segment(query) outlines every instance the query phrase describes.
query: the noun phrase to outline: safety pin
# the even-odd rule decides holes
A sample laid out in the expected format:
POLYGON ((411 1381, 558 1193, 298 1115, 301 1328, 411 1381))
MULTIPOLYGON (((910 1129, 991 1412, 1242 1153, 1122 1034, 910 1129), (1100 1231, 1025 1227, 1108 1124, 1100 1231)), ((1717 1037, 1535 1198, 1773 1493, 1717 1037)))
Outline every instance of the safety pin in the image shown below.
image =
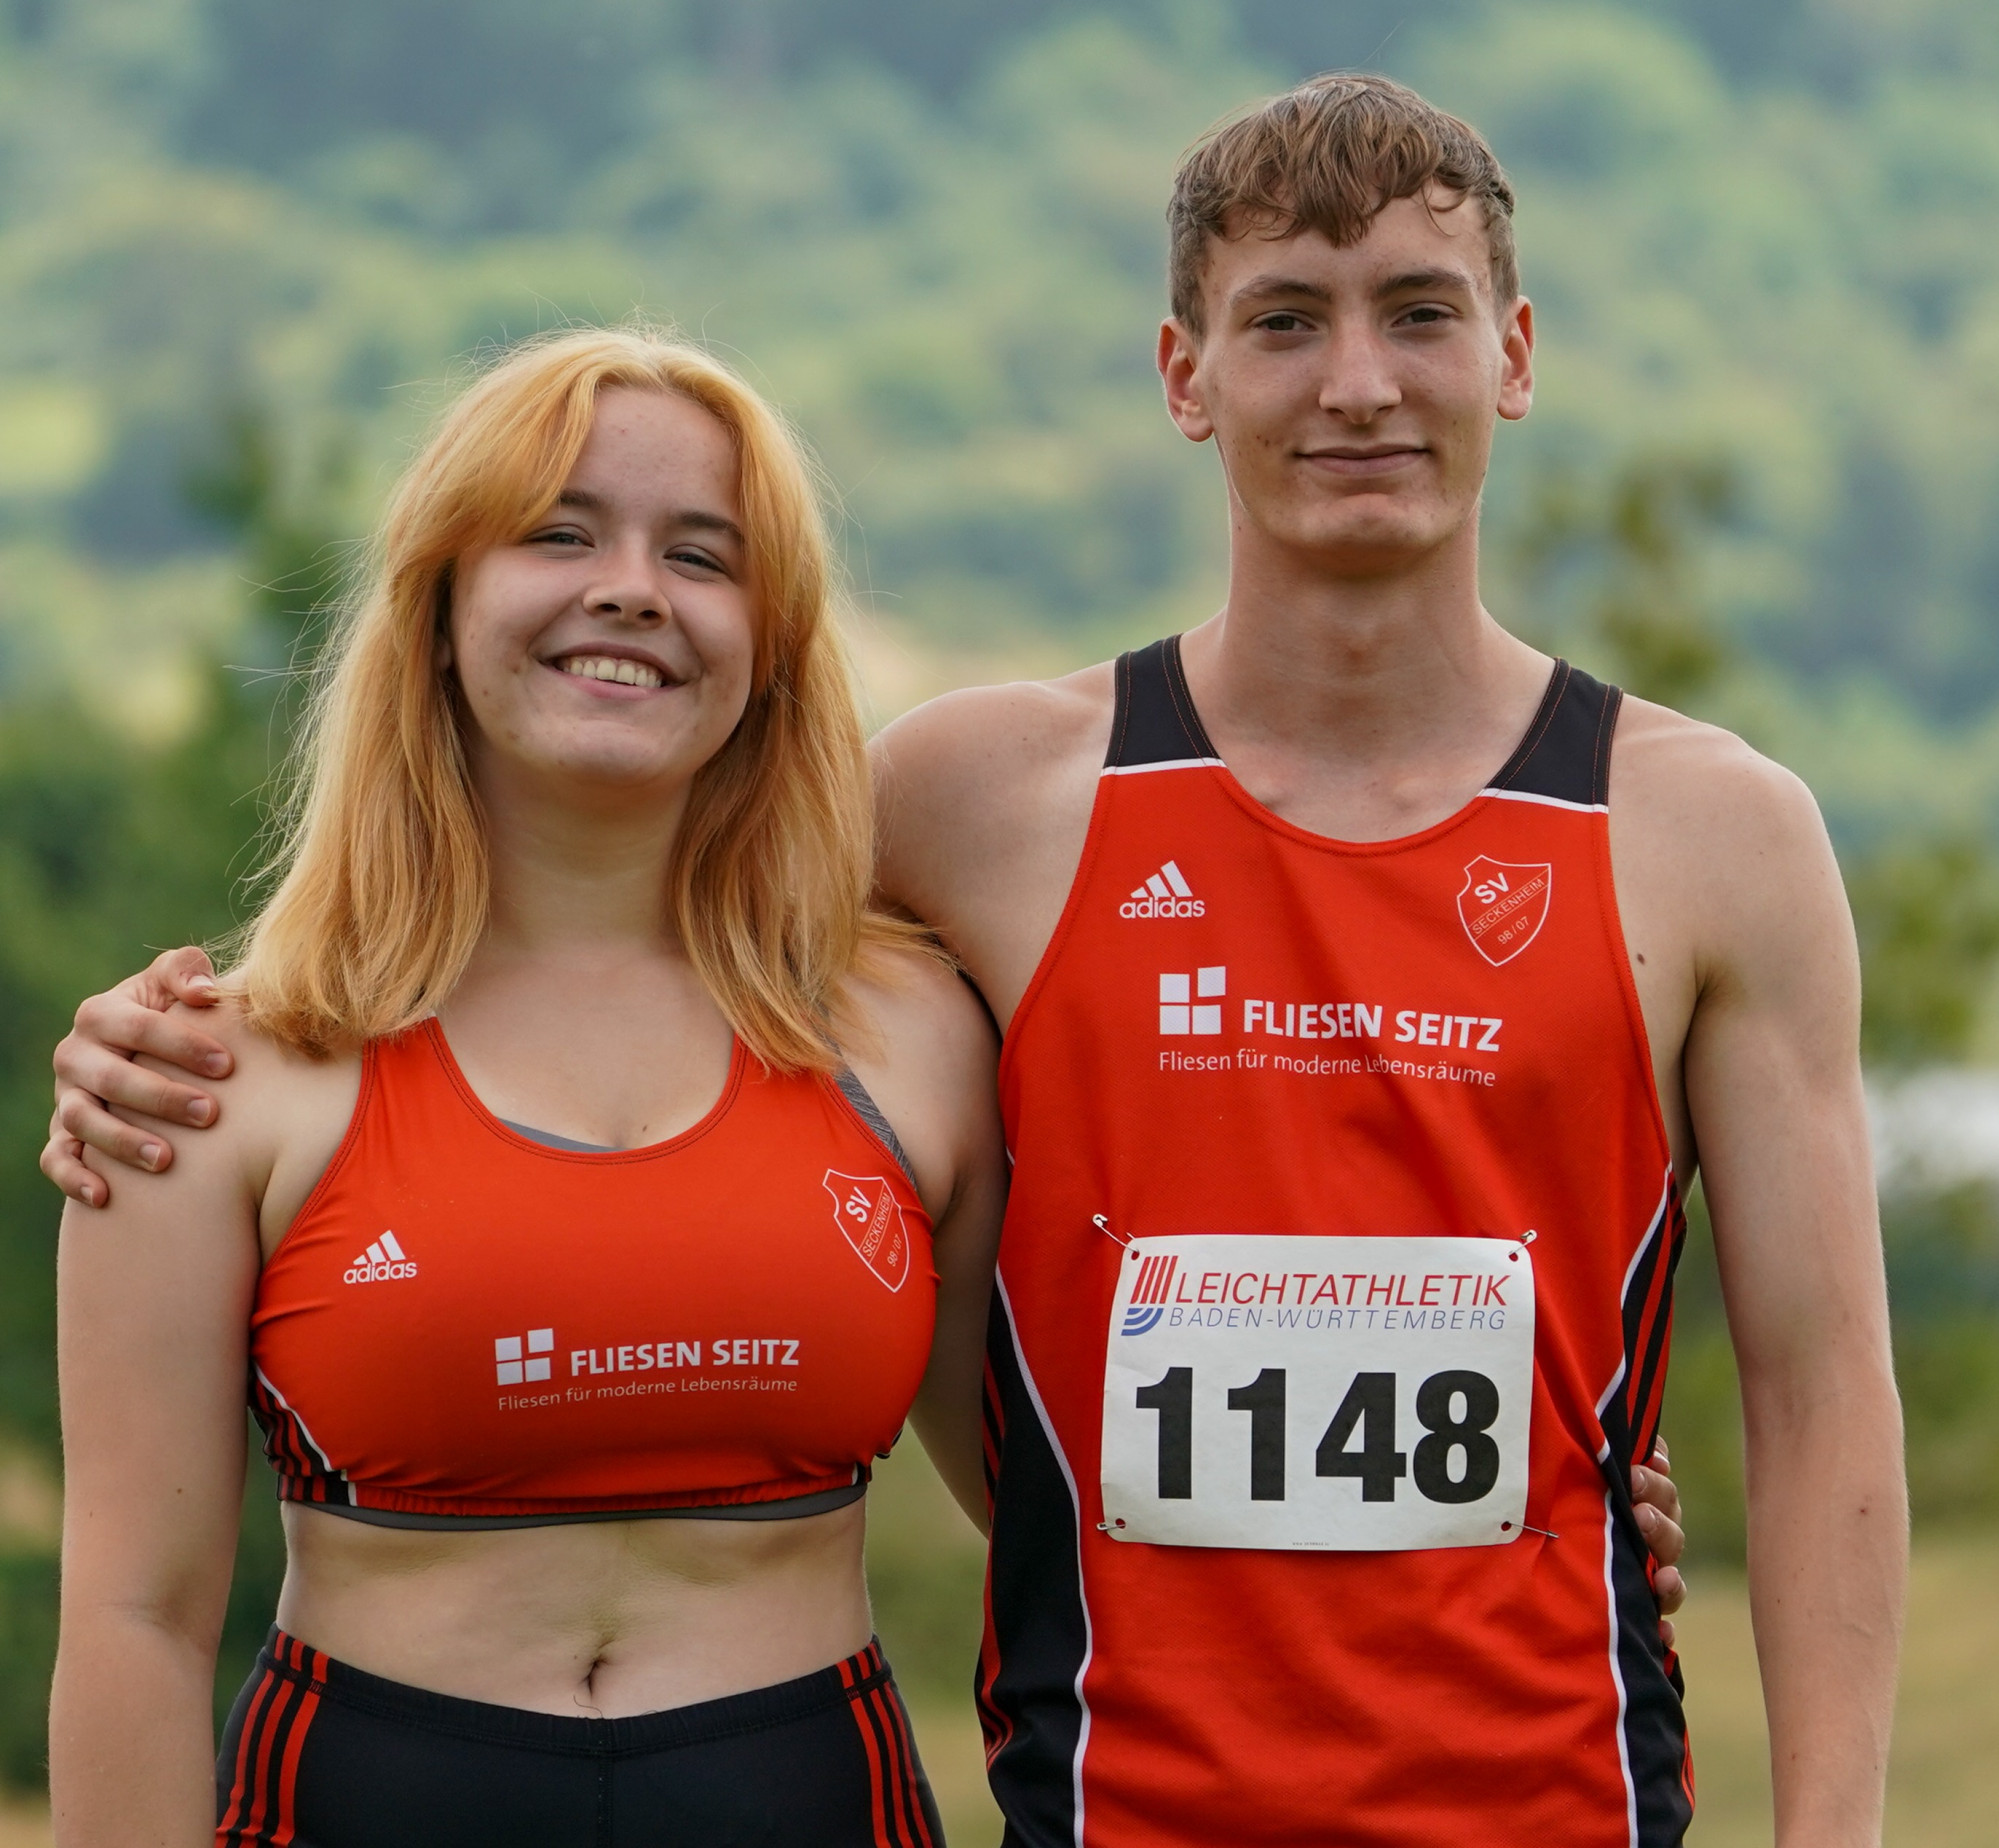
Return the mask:
MULTIPOLYGON (((1559 1540, 1560 1535, 1552 1531, 1540 1528, 1524 1522, 1517 1523, 1521 1531, 1532 1533, 1548 1538, 1552 1541, 1559 1540)), ((1505 1531, 1517 1524, 1503 1521, 1501 1531, 1505 1531)))
POLYGON ((1092 1215, 1092 1224, 1121 1247, 1128 1248, 1134 1242, 1130 1236, 1120 1234, 1110 1227, 1106 1214, 1092 1215))

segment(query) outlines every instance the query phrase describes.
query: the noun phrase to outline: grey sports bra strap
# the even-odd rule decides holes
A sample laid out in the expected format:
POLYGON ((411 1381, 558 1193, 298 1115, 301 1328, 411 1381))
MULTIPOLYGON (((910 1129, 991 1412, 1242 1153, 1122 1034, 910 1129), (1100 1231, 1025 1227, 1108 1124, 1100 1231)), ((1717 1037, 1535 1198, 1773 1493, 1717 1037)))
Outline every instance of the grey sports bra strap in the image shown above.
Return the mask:
POLYGON ((910 1162, 892 1126, 874 1099, 851 1068, 842 1067, 835 1078, 838 1088, 857 1114, 897 1163, 913 1187, 916 1181, 910 1162))
POLYGON ((508 1128, 527 1139, 548 1147, 573 1152, 602 1153, 622 1152, 611 1147, 578 1140, 507 1119, 498 1119, 508 1128))

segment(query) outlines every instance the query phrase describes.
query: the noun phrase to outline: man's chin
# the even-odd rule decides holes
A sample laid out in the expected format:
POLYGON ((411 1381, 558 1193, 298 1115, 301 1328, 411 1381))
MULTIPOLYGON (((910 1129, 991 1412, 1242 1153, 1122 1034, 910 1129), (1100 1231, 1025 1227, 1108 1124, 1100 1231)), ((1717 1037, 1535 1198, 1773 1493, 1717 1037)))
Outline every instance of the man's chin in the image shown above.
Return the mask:
POLYGON ((1380 516, 1326 523, 1307 523, 1284 537, 1287 550, 1308 560, 1313 570, 1340 577, 1365 578, 1391 577, 1414 569, 1430 557, 1449 536, 1432 523, 1406 517, 1380 516))

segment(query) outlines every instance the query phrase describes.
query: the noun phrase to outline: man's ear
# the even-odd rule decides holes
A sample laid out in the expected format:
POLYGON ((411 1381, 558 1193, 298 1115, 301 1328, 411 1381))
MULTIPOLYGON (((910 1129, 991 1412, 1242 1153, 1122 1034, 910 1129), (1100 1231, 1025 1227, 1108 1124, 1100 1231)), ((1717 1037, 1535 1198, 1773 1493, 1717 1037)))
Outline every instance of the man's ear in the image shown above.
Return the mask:
POLYGON ((1185 436, 1193 442, 1204 442, 1214 435, 1214 425, 1206 407, 1203 385, 1199 372, 1200 348, 1197 335, 1179 318, 1171 318, 1162 323, 1158 338, 1157 361, 1169 414, 1185 436))
POLYGON ((1502 315, 1501 327, 1503 365, 1497 411, 1501 418, 1511 421, 1523 420, 1531 410, 1534 388, 1533 362, 1534 324, 1532 303, 1521 295, 1502 315))

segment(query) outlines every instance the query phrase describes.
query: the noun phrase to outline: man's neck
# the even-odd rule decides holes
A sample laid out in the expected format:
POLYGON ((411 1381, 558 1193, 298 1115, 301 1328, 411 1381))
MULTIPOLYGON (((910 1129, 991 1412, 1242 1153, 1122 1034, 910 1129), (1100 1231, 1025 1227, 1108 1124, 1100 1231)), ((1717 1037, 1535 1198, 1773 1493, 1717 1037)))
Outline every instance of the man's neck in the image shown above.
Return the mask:
POLYGON ((1195 704, 1216 747, 1253 794, 1300 825, 1344 838, 1386 838, 1442 818, 1462 803, 1508 756, 1525 730, 1546 685, 1548 660, 1498 627, 1478 597, 1476 535, 1471 532, 1399 570, 1361 576, 1335 571, 1322 562, 1239 541, 1232 562, 1229 601, 1217 616, 1187 634, 1182 652, 1195 704))

